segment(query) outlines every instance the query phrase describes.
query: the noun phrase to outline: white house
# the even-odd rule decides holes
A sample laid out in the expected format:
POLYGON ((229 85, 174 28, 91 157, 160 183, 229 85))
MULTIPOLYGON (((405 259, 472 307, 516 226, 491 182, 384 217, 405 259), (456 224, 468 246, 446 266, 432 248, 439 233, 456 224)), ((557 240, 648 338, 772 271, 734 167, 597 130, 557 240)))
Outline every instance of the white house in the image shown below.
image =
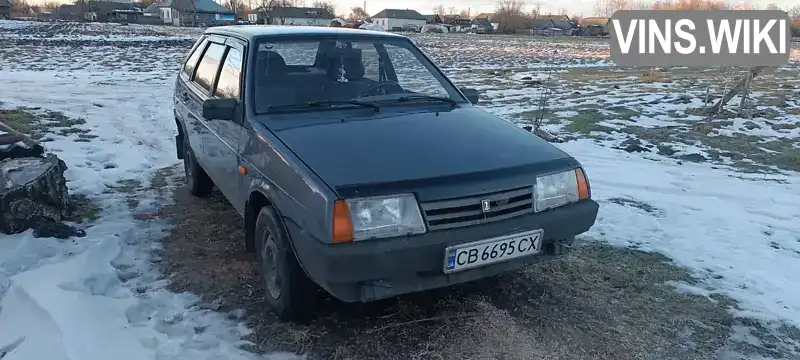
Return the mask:
POLYGON ((385 9, 371 17, 373 22, 382 26, 389 31, 408 30, 412 30, 419 31, 423 26, 427 24, 427 19, 425 16, 414 10, 402 9, 385 9))
POLYGON ((257 9, 252 12, 248 15, 248 20, 253 23, 263 23, 277 25, 319 26, 328 26, 335 16, 329 10, 322 8, 294 7, 278 7, 267 12, 257 9), (266 19, 262 18, 266 14, 266 19))

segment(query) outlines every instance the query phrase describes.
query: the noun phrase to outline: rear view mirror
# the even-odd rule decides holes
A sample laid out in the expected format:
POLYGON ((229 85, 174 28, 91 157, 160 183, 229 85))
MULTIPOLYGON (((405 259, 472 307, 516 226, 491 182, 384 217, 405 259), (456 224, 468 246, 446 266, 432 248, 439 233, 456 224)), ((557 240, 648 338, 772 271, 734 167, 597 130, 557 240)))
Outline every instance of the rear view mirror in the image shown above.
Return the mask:
POLYGON ((208 99, 203 102, 202 116, 207 120, 225 120, 232 121, 234 120, 238 104, 238 100, 234 99, 208 99))
POLYGON ((479 97, 478 90, 471 88, 463 88, 462 91, 469 101, 473 104, 478 104, 479 102, 479 97))

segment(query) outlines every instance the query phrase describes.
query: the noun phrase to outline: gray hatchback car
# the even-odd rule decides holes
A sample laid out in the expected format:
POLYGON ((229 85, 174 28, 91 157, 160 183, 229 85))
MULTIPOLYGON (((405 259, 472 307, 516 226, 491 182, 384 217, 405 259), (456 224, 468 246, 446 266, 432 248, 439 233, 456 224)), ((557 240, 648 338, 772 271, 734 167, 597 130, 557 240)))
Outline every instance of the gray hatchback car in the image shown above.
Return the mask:
POLYGON ((215 186, 244 218, 245 248, 256 253, 263 278, 266 302, 284 320, 310 314, 312 294, 320 287, 344 302, 365 302, 475 280, 506 272, 566 253, 577 234, 587 231, 595 222, 599 205, 591 199, 590 185, 579 161, 531 133, 474 106, 478 101, 477 91, 457 88, 409 38, 389 33, 337 28, 264 26, 211 27, 193 46, 177 79, 174 95, 177 156, 184 161, 187 185, 192 195, 207 196, 215 186))

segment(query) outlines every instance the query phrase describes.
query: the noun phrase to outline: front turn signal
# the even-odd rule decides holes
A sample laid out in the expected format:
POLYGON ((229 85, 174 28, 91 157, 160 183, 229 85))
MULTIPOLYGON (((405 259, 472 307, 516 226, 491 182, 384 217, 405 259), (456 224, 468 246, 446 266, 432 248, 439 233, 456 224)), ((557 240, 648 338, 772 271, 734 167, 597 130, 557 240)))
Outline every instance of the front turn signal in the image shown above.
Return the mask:
POLYGON ((585 174, 581 168, 576 168, 575 173, 577 182, 578 196, 579 200, 586 200, 590 199, 590 195, 589 186, 585 174))
POLYGON ((345 200, 335 200, 333 207, 332 226, 333 232, 332 243, 348 243, 353 241, 354 237, 354 227, 350 215, 349 206, 345 200))

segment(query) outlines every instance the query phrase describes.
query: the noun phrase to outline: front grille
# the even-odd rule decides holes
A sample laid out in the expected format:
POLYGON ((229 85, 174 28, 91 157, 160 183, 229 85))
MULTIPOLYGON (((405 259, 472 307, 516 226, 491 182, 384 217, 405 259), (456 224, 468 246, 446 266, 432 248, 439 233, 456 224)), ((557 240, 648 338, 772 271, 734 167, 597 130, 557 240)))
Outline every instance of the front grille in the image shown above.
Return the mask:
POLYGON ((428 226, 429 230, 437 230, 474 225, 507 219, 534 212, 532 186, 527 186, 519 188, 486 194, 428 202, 424 202, 420 204, 428 226), (490 201, 490 211, 484 212, 482 206, 484 200, 490 201))

